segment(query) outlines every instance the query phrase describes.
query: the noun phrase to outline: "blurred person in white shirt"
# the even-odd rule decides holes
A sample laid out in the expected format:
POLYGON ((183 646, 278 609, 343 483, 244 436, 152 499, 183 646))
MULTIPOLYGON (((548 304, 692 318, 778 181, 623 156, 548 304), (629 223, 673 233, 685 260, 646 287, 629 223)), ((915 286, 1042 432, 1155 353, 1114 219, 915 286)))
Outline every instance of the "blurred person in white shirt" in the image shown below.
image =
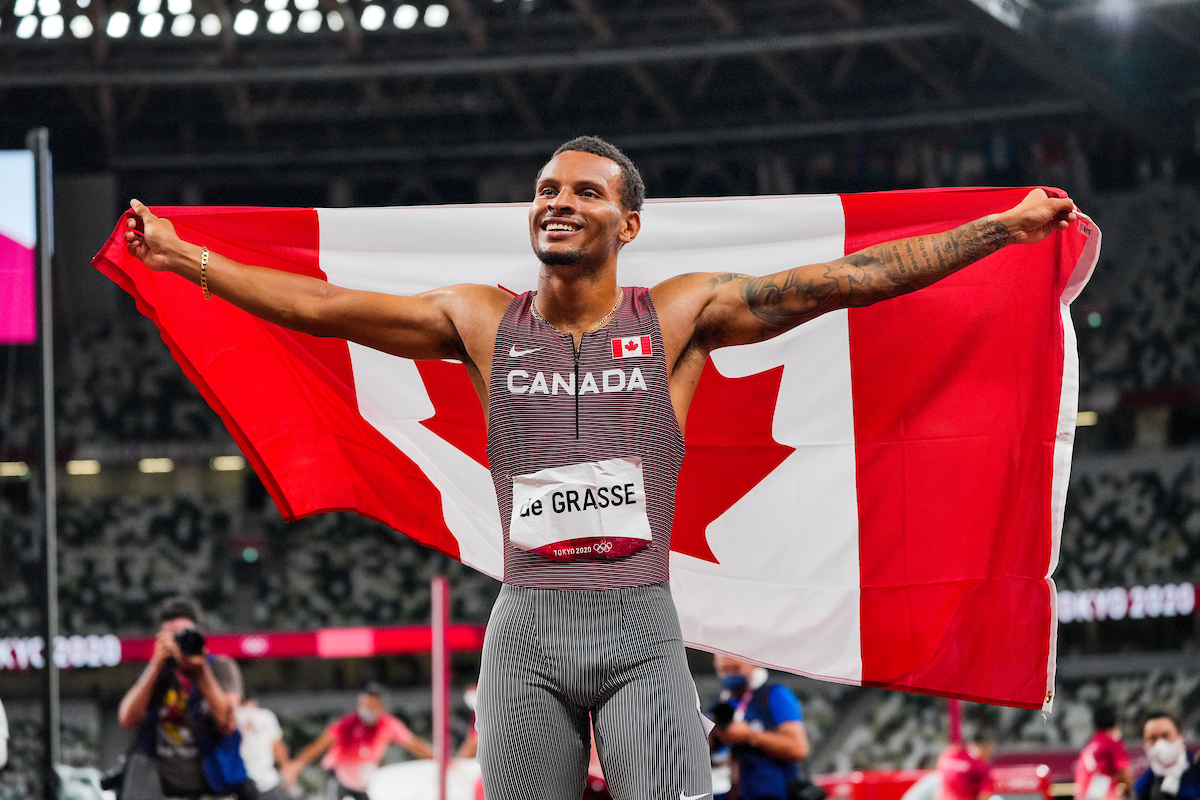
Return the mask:
POLYGON ((261 800, 286 800, 287 796, 283 788, 279 769, 287 766, 290 760, 286 747, 282 739, 282 732, 276 715, 271 711, 258 705, 257 701, 240 696, 235 713, 237 725, 242 737, 240 752, 250 778, 258 788, 261 800))
POLYGON ((8 759, 8 749, 9 729, 6 714, 2 702, 0 702, 0 769, 2 769, 7 765, 8 759))

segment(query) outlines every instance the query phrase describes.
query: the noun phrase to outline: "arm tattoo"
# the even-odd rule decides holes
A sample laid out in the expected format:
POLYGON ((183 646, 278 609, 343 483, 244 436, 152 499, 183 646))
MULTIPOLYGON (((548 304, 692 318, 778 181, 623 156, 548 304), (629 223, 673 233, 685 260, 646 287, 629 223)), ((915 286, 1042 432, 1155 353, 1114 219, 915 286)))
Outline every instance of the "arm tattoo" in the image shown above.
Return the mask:
POLYGON ((741 294, 752 314, 762 321, 766 332, 789 328, 829 310, 845 307, 864 306, 927 286, 996 251, 1009 242, 1010 233, 1007 226, 993 219, 981 219, 940 234, 918 236, 873 246, 828 263, 822 276, 814 267, 799 268, 757 278, 733 273, 721 274, 710 281, 712 287, 731 281, 740 281, 741 294))

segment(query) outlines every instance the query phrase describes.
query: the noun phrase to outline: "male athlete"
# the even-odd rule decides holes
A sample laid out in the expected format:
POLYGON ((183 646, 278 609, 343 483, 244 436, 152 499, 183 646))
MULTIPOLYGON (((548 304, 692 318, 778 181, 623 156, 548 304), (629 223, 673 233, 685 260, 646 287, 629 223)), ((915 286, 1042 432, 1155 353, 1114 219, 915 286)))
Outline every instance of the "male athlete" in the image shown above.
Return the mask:
POLYGON ((682 432, 699 375, 712 349, 767 340, 832 309, 870 304, 926 286, 1009 244, 1038 242, 1076 220, 1072 202, 1034 190, 1018 206, 942 233, 883 244, 831 261, 760 277, 732 273, 681 275, 649 289, 617 285, 617 256, 640 232, 644 186, 636 167, 621 151, 594 136, 564 143, 538 175, 529 216, 530 241, 541 264, 537 290, 516 297, 493 286, 458 285, 407 297, 344 289, 310 277, 234 262, 176 235, 173 226, 134 199, 126 237, 128 251, 152 269, 174 272, 254 315, 300 332, 343 338, 408 359, 459 359, 466 365, 488 420, 488 453, 504 534, 504 583, 487 629, 478 694, 479 752, 487 800, 578 800, 587 774, 590 716, 609 789, 616 800, 698 800, 711 792, 706 738, 667 581, 674 492, 684 453, 682 432))

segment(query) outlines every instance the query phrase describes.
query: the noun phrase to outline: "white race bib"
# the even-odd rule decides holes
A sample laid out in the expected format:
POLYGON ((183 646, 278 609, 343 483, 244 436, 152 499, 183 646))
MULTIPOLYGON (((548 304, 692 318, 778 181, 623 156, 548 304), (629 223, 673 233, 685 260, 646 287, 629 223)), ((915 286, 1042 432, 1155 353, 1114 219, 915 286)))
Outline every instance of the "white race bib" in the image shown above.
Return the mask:
POLYGON ((629 555, 649 545, 652 537, 648 516, 641 458, 620 458, 551 468, 513 478, 513 506, 510 524, 510 541, 515 546, 556 561, 572 561, 586 559, 610 559, 629 555))

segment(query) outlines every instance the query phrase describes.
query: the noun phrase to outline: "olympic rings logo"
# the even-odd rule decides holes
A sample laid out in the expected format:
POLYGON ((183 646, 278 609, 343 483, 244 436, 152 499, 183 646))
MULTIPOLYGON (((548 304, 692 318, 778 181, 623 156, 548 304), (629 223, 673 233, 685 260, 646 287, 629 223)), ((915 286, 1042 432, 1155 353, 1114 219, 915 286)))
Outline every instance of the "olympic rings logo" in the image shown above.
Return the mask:
POLYGON ((610 553, 613 547, 611 541, 603 540, 594 545, 594 551, 605 554, 610 553))

